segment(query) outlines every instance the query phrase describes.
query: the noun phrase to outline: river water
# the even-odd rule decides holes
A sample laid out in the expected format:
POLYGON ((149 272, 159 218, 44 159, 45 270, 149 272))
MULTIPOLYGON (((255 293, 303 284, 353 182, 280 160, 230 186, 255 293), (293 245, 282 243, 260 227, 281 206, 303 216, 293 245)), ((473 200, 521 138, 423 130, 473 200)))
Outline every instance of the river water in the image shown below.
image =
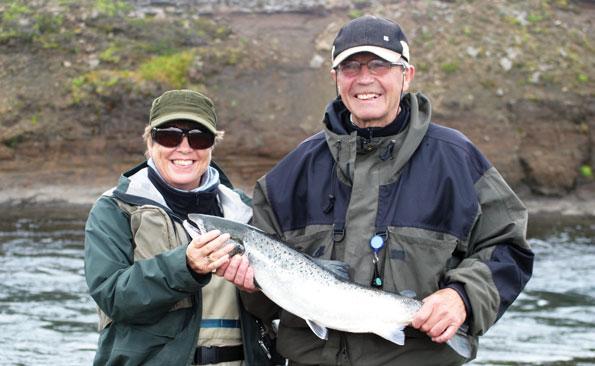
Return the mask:
MULTIPOLYGON (((5 209, 0 214, 0 365, 88 365, 92 362, 97 339, 95 306, 88 295, 83 275, 83 229, 87 208, 73 207, 33 209, 5 209)), ((589 219, 556 220, 544 218, 532 221, 529 230, 530 242, 536 253, 534 276, 523 293, 499 322, 481 339, 478 357, 473 365, 595 365, 595 220, 589 219)))

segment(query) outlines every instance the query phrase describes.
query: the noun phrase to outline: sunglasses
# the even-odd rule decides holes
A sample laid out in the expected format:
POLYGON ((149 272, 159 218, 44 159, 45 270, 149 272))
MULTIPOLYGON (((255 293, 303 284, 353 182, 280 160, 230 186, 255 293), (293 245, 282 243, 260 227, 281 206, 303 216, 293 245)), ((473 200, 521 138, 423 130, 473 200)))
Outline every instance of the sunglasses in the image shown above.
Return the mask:
POLYGON ((185 136, 187 137, 190 147, 194 149, 206 149, 214 146, 215 136, 213 133, 200 130, 201 129, 184 129, 173 127, 169 127, 167 128, 153 128, 151 132, 152 139, 159 144, 165 147, 169 147, 170 148, 179 146, 185 136))

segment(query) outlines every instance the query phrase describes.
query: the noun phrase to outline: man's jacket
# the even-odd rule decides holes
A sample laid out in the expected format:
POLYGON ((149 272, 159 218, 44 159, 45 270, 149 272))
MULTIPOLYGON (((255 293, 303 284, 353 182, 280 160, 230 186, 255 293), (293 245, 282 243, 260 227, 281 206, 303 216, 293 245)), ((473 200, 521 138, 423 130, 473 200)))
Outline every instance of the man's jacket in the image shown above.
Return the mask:
MULTIPOLYGON (((384 282, 383 290, 398 293, 406 290, 420 300, 443 287, 451 287, 459 293, 466 304, 468 315, 466 325, 473 344, 473 358, 476 352, 477 336, 484 334, 501 316, 523 289, 532 272, 533 255, 525 239, 527 213, 524 206, 497 171, 470 141, 458 131, 430 123, 430 102, 421 94, 407 94, 403 99, 410 109, 409 124, 394 136, 364 138, 346 131, 340 120, 342 114, 348 112, 339 98, 328 105, 325 115, 325 130, 304 141, 258 181, 254 191, 254 225, 270 233, 278 235, 296 249, 315 257, 340 260, 349 264, 352 281, 369 287, 374 273, 373 254, 368 242, 375 235, 383 236, 386 244, 379 253, 379 271, 384 282)), ((397 346, 373 334, 350 334, 332 331, 327 342, 317 339, 301 319, 282 311, 277 345, 281 354, 299 363, 372 365, 399 364, 450 364, 438 362, 435 355, 452 356, 449 347, 434 343, 423 333, 407 328, 405 346, 397 346)), ((265 308, 262 303, 252 296, 254 311, 265 308)), ((453 356, 452 365, 465 361, 453 356)), ((275 317, 274 311, 269 310, 269 317, 275 317)))
MULTIPOLYGON (((142 164, 122 176, 117 187, 105 193, 97 201, 92 208, 86 225, 85 246, 85 274, 91 295, 98 305, 100 316, 100 331, 99 344, 94 365, 191 365, 198 338, 202 311, 201 288, 210 281, 211 275, 192 274, 186 263, 186 247, 191 240, 181 225, 181 220, 174 215, 159 192, 148 179, 146 164, 142 164)), ((251 218, 251 209, 241 199, 237 193, 223 185, 219 185, 219 202, 225 217, 245 223, 251 218)), ((241 325, 245 356, 247 365, 267 364, 257 345, 255 320, 245 311, 241 311, 241 325)))

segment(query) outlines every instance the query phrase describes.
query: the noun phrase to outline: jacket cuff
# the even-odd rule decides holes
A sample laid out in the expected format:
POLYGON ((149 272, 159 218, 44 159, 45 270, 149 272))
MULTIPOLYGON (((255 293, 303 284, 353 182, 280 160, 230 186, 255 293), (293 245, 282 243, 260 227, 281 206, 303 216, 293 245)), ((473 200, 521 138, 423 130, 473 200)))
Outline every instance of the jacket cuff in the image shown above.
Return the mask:
POLYGON ((205 286, 210 280, 212 276, 212 274, 211 273, 205 274, 201 274, 197 273, 194 271, 189 267, 188 263, 186 263, 186 266, 189 272, 196 282, 200 284, 201 286, 205 286))
POLYGON ((454 290, 458 293, 462 300, 464 304, 466 312, 466 316, 465 323, 468 323, 469 319, 473 318, 472 317, 472 309, 470 303, 470 301, 468 297, 463 283, 459 282, 453 282, 446 285, 445 288, 450 288, 454 290))

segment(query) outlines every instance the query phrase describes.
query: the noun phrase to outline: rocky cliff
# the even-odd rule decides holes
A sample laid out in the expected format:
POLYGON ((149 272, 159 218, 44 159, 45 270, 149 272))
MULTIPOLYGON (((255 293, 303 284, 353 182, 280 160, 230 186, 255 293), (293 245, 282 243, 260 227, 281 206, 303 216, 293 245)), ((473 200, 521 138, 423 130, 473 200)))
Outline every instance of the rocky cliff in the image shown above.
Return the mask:
POLYGON ((459 129, 472 139, 516 189, 544 195, 562 196, 593 183, 591 168, 595 166, 595 130, 593 22, 595 7, 592 1, 548 0, 513 1, 473 0, 433 1, 311 1, 105 0, 85 1, 61 0, 33 1, 5 0, 0 6, 0 184, 18 192, 18 188, 42 183, 107 184, 125 167, 141 160, 144 149, 141 138, 152 98, 170 88, 194 88, 212 96, 218 108, 221 129, 226 130, 225 141, 216 148, 215 157, 242 186, 248 187, 278 159, 304 138, 320 129, 324 107, 336 94, 329 75, 331 42, 341 25, 353 17, 370 12, 397 20, 407 32, 411 46, 412 62, 416 67, 415 91, 421 91, 433 101, 433 121, 459 129))

